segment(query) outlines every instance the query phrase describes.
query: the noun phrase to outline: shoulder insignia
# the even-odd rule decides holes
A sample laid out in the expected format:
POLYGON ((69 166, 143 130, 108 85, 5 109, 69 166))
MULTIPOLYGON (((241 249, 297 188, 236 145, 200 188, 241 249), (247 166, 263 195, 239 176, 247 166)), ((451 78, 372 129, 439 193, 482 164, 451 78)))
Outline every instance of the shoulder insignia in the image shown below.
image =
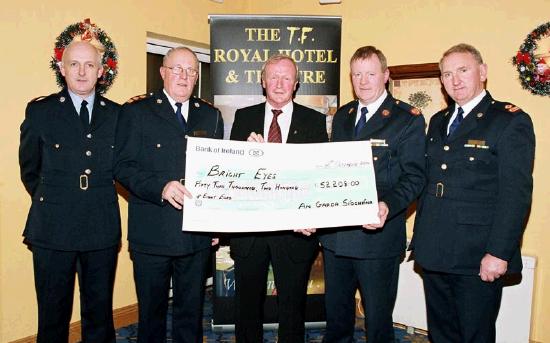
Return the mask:
POLYGON ((46 98, 48 96, 41 96, 37 97, 31 100, 30 102, 35 102, 40 101, 46 98))
POLYGON ((140 95, 134 96, 127 100, 127 101, 125 102, 129 104, 134 102, 140 100, 147 98, 147 94, 144 94, 140 95))
POLYGON ((348 112, 348 114, 352 114, 355 110, 355 107, 351 107, 348 112))
MULTIPOLYGON (((200 98, 199 99, 199 100, 211 106, 215 107, 214 104, 213 104, 210 102, 204 99, 200 98)), ((194 106, 198 107, 197 105, 194 106)))
POLYGON ((517 112, 522 110, 517 106, 513 104, 509 103, 506 103, 504 106, 504 110, 506 110, 508 112, 512 113, 517 112))
POLYGON ((403 109, 408 112, 412 115, 414 116, 418 116, 421 115, 421 111, 420 109, 400 100, 396 100, 395 103, 397 106, 403 109))

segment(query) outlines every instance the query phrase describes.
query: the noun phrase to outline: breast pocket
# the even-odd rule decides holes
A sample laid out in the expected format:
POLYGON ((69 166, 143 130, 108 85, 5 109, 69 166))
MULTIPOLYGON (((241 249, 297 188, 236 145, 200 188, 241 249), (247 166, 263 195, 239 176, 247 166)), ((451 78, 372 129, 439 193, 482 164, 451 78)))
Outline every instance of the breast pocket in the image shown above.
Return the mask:
POLYGON ((461 156, 461 160, 458 162, 462 165, 467 169, 474 171, 482 171, 483 169, 492 168, 492 164, 495 162, 495 157, 490 150, 486 149, 474 148, 465 148, 464 152, 461 156))
POLYGON ((70 166, 75 152, 71 145, 61 140, 50 140, 48 139, 44 141, 42 152, 42 169, 45 171, 50 171, 54 170, 61 171, 66 171, 68 166, 70 166))
POLYGON ((175 151, 176 147, 174 142, 167 139, 155 137, 146 137, 144 140, 144 148, 143 152, 144 162, 144 167, 146 170, 157 171, 165 171, 173 169, 176 165, 175 156, 175 151))

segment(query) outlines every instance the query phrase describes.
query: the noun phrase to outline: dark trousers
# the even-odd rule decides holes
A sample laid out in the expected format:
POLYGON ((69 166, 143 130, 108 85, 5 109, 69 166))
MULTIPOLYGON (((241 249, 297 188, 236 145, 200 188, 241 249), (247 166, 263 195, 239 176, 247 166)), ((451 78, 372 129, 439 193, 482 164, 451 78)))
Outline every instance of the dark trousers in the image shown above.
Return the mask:
POLYGON ((268 269, 271 260, 277 292, 278 316, 279 325, 278 332, 278 343, 291 343, 304 342, 305 327, 304 327, 307 284, 315 250, 309 260, 298 262, 292 260, 282 245, 284 241, 278 237, 257 237, 254 242, 249 255, 245 257, 234 256, 236 317, 235 334, 237 343, 254 343, 263 342, 263 305, 265 301, 268 269))
POLYGON ((78 273, 80 291, 82 342, 98 343, 107 342, 115 342, 115 335, 112 311, 112 298, 114 281, 118 252, 118 246, 102 250, 81 252, 51 250, 34 246, 32 248, 36 291, 38 306, 38 328, 37 343, 67 342, 73 302, 75 277, 78 273))
POLYGON ((358 259, 338 256, 328 249, 323 249, 325 280, 325 302, 327 326, 324 343, 350 343, 354 341, 355 309, 355 294, 358 286, 360 291, 362 303, 365 313, 365 323, 368 343, 383 343, 394 342, 394 335, 392 315, 397 293, 400 257, 395 257, 384 259, 358 259))
POLYGON ((492 283, 482 281, 478 275, 463 275, 442 273, 424 270, 423 276, 427 307, 428 330, 430 341, 434 343, 495 343, 495 325, 500 305, 503 284, 501 278, 492 283))
POLYGON ((132 251, 131 255, 133 262, 135 280, 139 311, 138 342, 143 343, 164 343, 166 339, 167 316, 170 281, 172 279, 173 296, 172 301, 172 341, 179 343, 195 343, 203 341, 202 321, 204 294, 204 285, 209 257, 211 249, 203 249, 193 254, 181 256, 174 256, 152 255, 132 251))

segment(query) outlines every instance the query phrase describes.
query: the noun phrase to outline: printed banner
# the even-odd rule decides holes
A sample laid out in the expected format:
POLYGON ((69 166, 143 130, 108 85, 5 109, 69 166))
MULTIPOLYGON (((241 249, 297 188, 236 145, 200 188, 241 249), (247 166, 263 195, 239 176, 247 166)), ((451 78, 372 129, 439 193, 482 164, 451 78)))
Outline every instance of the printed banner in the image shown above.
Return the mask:
POLYGON ((210 15, 211 72, 213 92, 215 105, 222 111, 225 127, 225 137, 228 138, 236 109, 263 102, 264 98, 261 82, 261 67, 271 55, 281 53, 291 56, 298 63, 299 73, 299 86, 294 100, 298 103, 315 109, 327 115, 327 123, 330 130, 331 116, 338 107, 340 61, 341 17, 276 16, 210 15))

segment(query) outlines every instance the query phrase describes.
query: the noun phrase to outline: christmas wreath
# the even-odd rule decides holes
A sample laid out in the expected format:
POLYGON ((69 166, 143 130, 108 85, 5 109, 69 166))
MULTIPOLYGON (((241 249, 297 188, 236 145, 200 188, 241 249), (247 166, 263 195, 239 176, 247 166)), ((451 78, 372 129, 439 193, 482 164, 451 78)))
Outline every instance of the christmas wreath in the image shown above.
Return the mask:
POLYGON ((550 22, 541 25, 528 34, 516 55, 512 59, 513 64, 517 67, 522 87, 530 91, 534 94, 541 95, 550 95, 550 22))
POLYGON ((60 71, 60 65, 65 48, 74 40, 87 41, 94 45, 102 55, 103 73, 96 85, 96 91, 101 94, 105 93, 111 86, 118 73, 117 64, 118 57, 115 45, 107 34, 88 19, 85 19, 84 21, 70 25, 58 36, 55 43, 54 52, 50 62, 50 68, 55 72, 57 84, 61 87, 67 86, 65 80, 60 71))

